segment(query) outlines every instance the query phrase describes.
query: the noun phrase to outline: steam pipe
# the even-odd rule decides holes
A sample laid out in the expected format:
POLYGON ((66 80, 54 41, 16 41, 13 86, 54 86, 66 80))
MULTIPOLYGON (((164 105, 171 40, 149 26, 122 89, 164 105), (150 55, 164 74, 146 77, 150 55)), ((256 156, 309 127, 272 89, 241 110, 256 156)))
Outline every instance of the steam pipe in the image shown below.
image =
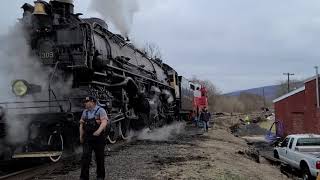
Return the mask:
POLYGON ((127 77, 125 80, 119 83, 111 84, 100 82, 93 81, 93 83, 99 84, 109 87, 120 87, 128 85, 129 81, 130 82, 134 85, 136 91, 138 92, 138 88, 139 89, 137 84, 135 82, 131 77, 127 77))

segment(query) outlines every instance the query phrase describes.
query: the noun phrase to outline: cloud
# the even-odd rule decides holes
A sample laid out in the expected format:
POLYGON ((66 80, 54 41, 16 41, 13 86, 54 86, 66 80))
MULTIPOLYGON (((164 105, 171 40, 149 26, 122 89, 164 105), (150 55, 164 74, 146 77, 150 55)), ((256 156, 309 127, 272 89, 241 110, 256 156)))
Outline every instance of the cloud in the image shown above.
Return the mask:
POLYGON ((190 77, 195 74, 199 77, 211 80, 225 91, 248 88, 262 85, 275 83, 276 79, 282 79, 282 71, 292 71, 306 77, 313 74, 313 66, 318 63, 319 55, 318 51, 319 43, 317 36, 320 26, 319 1, 278 1, 274 0, 268 1, 259 1, 247 0, 237 1, 233 0, 223 1, 211 0, 189 1, 178 0, 167 2, 160 7, 153 9, 152 16, 142 15, 136 18, 133 34, 141 41, 148 41, 149 38, 158 43, 163 50, 166 61, 185 75, 190 77), (149 26, 148 31, 144 30, 145 25, 149 26), (239 76, 248 78, 239 78, 239 76))
MULTIPOLYGON (((313 66, 319 64, 320 54, 320 39, 319 35, 320 29, 320 1, 314 0, 303 1, 299 0, 270 0, 266 1, 248 0, 196 0, 138 0, 140 5, 139 10, 134 17, 130 35, 132 40, 142 47, 145 42, 154 42, 159 45, 167 63, 174 67, 183 75, 189 77, 196 74, 200 78, 211 80, 224 91, 230 91, 277 83, 282 77, 283 72, 293 72, 299 77, 307 77, 314 74, 313 66)), ((0 19, 2 23, 1 30, 21 16, 22 11, 18 9, 23 4, 24 0, 10 1, 0 8, 2 15, 0 19)), ((97 16, 88 10, 90 0, 78 0, 75 4, 76 10, 84 13, 86 17, 97 16)))

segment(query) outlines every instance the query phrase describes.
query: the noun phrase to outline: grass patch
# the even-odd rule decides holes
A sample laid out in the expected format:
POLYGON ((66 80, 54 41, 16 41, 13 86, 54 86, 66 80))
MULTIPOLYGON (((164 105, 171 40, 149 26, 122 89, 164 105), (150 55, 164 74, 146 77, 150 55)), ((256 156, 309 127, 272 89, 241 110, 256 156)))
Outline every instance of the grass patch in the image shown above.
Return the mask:
MULTIPOLYGON (((259 126, 264 129, 269 130, 272 125, 274 122, 272 121, 266 120, 268 121, 263 121, 259 123, 259 126)), ((276 133, 276 128, 274 125, 272 129, 271 128, 272 133, 276 133)))

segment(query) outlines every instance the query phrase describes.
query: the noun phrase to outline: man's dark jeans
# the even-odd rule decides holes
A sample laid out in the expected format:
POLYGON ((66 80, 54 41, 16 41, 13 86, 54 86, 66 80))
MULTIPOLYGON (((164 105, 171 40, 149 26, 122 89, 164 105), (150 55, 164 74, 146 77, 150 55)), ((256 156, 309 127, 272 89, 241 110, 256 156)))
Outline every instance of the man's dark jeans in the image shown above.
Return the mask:
POLYGON ((203 128, 206 129, 204 130, 208 132, 209 124, 209 122, 207 121, 203 121, 203 128))
POLYGON ((83 145, 83 152, 81 166, 81 174, 80 179, 83 180, 89 180, 89 173, 90 165, 92 157, 92 152, 94 151, 95 153, 97 169, 97 178, 104 179, 105 177, 105 172, 104 157, 104 153, 105 143, 103 140, 103 138, 96 138, 92 140, 85 140, 84 144, 83 145))

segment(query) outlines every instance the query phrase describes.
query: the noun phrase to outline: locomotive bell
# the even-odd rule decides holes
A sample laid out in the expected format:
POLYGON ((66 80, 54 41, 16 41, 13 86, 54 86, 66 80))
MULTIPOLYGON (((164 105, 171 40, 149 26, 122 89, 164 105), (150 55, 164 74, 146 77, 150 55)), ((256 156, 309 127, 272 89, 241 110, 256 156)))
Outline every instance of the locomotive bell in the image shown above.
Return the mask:
POLYGON ((33 14, 36 15, 48 15, 46 12, 45 8, 45 4, 44 3, 40 1, 36 1, 35 3, 34 10, 33 14))

